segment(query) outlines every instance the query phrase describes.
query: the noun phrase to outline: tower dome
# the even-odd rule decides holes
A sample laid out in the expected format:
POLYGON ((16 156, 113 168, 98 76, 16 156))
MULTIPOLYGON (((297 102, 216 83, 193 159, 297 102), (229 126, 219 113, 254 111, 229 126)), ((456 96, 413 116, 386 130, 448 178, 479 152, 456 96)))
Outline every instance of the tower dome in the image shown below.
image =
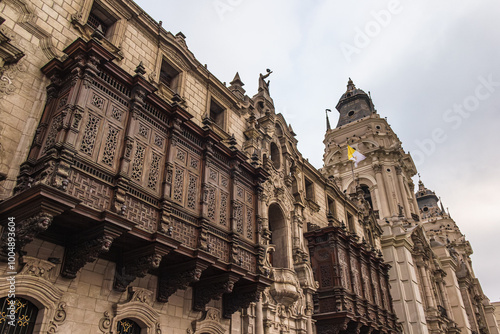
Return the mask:
POLYGON ((339 120, 337 126, 339 127, 365 117, 370 115, 375 112, 375 110, 370 96, 360 89, 356 88, 356 87, 350 77, 349 79, 346 91, 341 97, 336 107, 340 114, 339 120))

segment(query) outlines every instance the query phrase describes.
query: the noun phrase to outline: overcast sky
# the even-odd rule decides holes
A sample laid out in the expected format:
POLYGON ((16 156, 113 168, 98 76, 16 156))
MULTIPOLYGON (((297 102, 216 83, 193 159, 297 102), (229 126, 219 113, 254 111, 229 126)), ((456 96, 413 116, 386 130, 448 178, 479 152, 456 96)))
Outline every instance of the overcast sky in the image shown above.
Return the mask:
POLYGON ((272 69, 270 89, 277 112, 281 112, 296 132, 302 154, 317 168, 322 167, 323 141, 325 130, 325 109, 332 109, 331 124, 336 125, 338 114, 334 107, 346 88, 348 77, 352 78, 357 87, 371 93, 376 109, 381 116, 386 118, 403 143, 404 149, 412 154, 426 186, 436 192, 474 248, 473 265, 484 291, 491 301, 500 301, 500 215, 500 179, 498 174, 500 159, 500 66, 500 8, 498 0, 467 1, 461 0, 420 1, 396 0, 321 1, 275 0, 192 0, 160 2, 149 0, 142 0, 137 3, 157 21, 163 21, 163 27, 175 34, 181 30, 187 37, 187 44, 198 60, 223 82, 230 82, 238 70, 249 96, 253 96, 257 91, 259 73, 265 73, 266 68, 272 69))

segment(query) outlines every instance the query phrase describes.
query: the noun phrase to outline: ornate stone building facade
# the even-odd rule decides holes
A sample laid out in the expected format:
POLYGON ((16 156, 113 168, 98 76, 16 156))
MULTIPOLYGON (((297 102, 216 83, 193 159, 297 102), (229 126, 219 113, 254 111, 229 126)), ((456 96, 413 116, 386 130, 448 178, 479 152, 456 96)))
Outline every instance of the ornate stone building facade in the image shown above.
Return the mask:
MULTIPOLYGON (((266 79, 272 72, 260 75, 258 92, 250 98, 238 73, 228 87, 219 81, 188 50, 183 33, 171 34, 129 0, 34 1, 6 0, 0 3, 1 22, 0 65, 1 145, 0 149, 2 246, 0 251, 2 275, 15 275, 16 308, 16 333, 242 333, 270 334, 293 333, 447 333, 472 331, 494 333, 492 310, 472 272, 467 243, 454 233, 446 247, 441 239, 431 220, 425 224, 410 182, 416 170, 387 124, 375 114, 371 100, 351 84, 339 103, 342 125, 326 133, 325 167, 319 172, 299 153, 293 128, 276 112, 266 79), (334 140, 352 130, 359 138, 366 137, 361 128, 348 126, 351 104, 363 110, 363 117, 384 141, 354 141, 377 153, 360 166, 356 180, 349 180, 343 143, 334 140), (9 244, 9 226, 15 226, 15 250, 9 244)), ((0 304, 4 312, 10 288, 9 281, 0 281, 0 304)), ((2 314, 0 331, 10 330, 7 317, 2 314)))

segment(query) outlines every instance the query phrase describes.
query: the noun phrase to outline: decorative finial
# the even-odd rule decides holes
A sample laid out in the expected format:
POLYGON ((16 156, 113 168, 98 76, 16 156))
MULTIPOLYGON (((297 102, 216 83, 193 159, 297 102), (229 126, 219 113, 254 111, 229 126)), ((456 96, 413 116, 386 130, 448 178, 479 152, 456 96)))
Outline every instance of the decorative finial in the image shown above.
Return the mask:
POLYGON ((244 84, 241 80, 238 72, 236 72, 236 73, 233 80, 230 83, 230 85, 237 86, 244 86, 244 84))
POLYGON ((352 91, 352 90, 356 89, 356 88, 351 78, 349 77, 348 83, 347 85, 347 89, 348 91, 352 91))

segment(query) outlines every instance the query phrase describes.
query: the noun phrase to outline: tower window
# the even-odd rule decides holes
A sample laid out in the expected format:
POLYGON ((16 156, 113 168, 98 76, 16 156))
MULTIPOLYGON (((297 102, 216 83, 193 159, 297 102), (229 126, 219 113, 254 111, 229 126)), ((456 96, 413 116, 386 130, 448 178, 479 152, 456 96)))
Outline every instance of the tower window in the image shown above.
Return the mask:
POLYGON ((225 109, 213 99, 211 99, 210 106, 210 119, 217 125, 221 128, 223 128, 224 122, 224 113, 225 109))
POLYGON ((353 116, 355 112, 352 110, 350 112, 349 110, 348 116, 351 117, 353 116))
POLYGON ((164 59, 163 58, 160 73, 160 82, 175 92, 177 92, 179 77, 179 73, 181 73, 177 70, 164 59))

